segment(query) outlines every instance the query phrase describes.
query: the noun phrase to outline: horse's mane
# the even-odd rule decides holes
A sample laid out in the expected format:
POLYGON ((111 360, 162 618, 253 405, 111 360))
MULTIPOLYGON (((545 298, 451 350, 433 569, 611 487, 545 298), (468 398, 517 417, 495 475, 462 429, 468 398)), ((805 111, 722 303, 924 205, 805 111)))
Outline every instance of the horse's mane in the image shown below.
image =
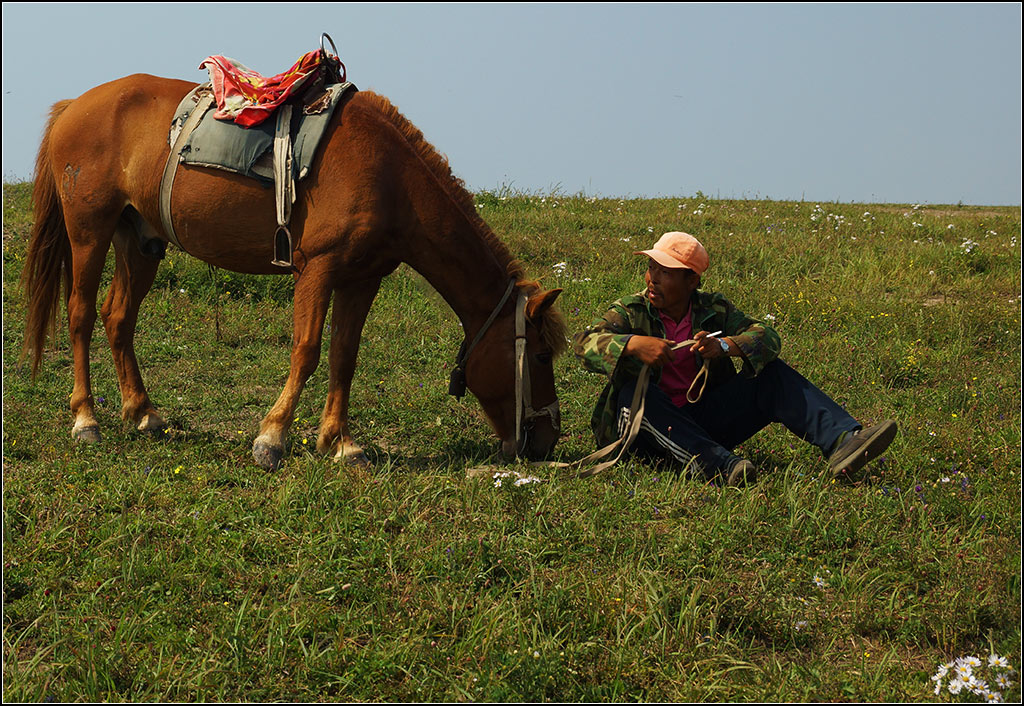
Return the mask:
MULTIPOLYGON (((357 95, 376 109, 391 125, 395 127, 435 177, 438 183, 488 245, 509 276, 517 280, 517 286, 531 293, 542 289, 539 282, 527 279, 521 262, 514 258, 503 243, 478 213, 471 193, 467 190, 463 181, 453 174, 448 160, 427 141, 420 130, 401 114, 397 108, 386 98, 371 91, 361 91, 357 95)), ((567 328, 563 315, 553 306, 546 310, 541 331, 545 344, 557 354, 565 351, 567 343, 566 334, 567 328)))

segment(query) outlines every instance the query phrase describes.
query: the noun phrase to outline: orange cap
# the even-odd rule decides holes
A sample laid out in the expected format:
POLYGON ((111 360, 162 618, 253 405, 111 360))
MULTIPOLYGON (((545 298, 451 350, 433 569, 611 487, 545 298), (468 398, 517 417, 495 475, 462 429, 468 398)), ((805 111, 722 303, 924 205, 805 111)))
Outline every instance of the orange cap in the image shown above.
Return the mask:
POLYGON ((652 249, 633 253, 647 255, 663 266, 670 268, 688 268, 700 275, 709 267, 709 257, 705 249, 698 240, 691 235, 683 232, 667 232, 656 242, 652 249))

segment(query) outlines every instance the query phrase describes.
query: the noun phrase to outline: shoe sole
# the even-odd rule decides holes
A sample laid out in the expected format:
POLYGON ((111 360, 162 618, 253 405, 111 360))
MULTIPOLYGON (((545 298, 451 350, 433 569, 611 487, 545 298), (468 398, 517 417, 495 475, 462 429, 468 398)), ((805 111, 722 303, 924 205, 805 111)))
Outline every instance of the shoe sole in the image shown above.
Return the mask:
POLYGON ((870 437, 866 437, 858 448, 833 464, 830 464, 835 478, 845 478, 853 480, 853 476, 887 449, 894 439, 897 433, 897 425, 891 419, 879 425, 870 437))
POLYGON ((730 487, 744 487, 755 484, 757 480, 758 474, 756 467, 751 464, 746 464, 741 467, 734 470, 729 474, 726 485, 730 487))

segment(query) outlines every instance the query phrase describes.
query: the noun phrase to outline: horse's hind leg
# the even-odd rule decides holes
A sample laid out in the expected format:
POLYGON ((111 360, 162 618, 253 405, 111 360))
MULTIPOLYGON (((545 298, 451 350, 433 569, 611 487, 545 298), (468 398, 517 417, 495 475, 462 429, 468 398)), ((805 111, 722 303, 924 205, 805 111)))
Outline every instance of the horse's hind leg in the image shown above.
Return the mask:
POLYGON ((318 452, 334 454, 335 459, 362 465, 367 463, 363 450, 352 439, 348 423, 349 395, 363 326, 370 307, 379 289, 381 279, 376 279, 335 291, 331 325, 331 340, 329 356, 329 388, 327 400, 322 415, 317 444, 318 452))
POLYGON ((113 280, 101 311, 119 381, 122 400, 122 417, 136 425, 139 430, 156 433, 166 427, 166 422, 157 412, 151 402, 142 379, 134 348, 134 338, 140 304, 151 288, 160 260, 141 254, 137 230, 141 224, 141 217, 131 218, 135 213, 120 222, 114 236, 116 262, 113 280))
POLYGON ((310 263, 297 278, 295 285, 293 311, 293 343, 289 375, 280 397, 262 422, 259 434, 254 442, 253 457, 259 465, 268 469, 277 469, 284 452, 285 442, 299 397, 307 379, 315 369, 319 361, 323 329, 331 292, 333 288, 327 270, 310 263))
POLYGON ((92 395, 89 352, 96 315, 97 292, 116 221, 112 219, 108 225, 98 215, 91 220, 69 218, 66 211, 66 220, 72 252, 72 275, 67 307, 68 311, 69 331, 74 363, 74 386, 71 398, 71 408, 75 418, 72 435, 76 439, 89 442, 100 441, 99 425, 95 417, 95 403, 92 395))

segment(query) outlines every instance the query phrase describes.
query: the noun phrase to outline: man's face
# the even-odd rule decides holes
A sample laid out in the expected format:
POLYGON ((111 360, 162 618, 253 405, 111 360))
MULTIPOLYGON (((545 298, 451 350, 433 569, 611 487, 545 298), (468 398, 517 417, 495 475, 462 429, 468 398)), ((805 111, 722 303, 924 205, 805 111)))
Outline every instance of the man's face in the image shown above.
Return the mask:
POLYGON ((661 265, 654 260, 649 258, 649 266, 645 275, 645 280, 647 287, 647 297, 652 305, 678 321, 687 313, 693 292, 700 286, 700 275, 686 268, 668 268, 661 265))

